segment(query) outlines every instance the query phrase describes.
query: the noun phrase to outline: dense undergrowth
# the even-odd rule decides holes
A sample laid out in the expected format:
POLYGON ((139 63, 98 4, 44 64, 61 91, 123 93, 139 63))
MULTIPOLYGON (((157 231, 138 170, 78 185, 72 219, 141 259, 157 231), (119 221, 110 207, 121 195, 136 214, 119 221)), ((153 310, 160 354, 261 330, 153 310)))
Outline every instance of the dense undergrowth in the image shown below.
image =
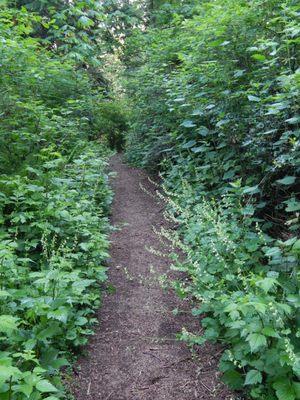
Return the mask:
POLYGON ((202 344, 205 340, 220 341, 225 346, 220 365, 225 382, 237 390, 245 389, 252 398, 265 399, 293 400, 300 398, 300 335, 299 258, 300 254, 299 221, 300 206, 299 191, 300 154, 299 149, 300 38, 299 34, 300 10, 298 1, 259 0, 243 1, 200 1, 173 1, 159 5, 152 13, 147 30, 137 31, 127 40, 127 57, 131 56, 127 73, 127 88, 133 111, 131 130, 127 142, 127 158, 131 163, 162 173, 171 218, 178 224, 177 233, 163 232, 174 244, 183 248, 187 255, 185 263, 176 262, 173 267, 188 272, 191 278, 188 283, 176 282, 175 287, 181 295, 192 296, 200 303, 192 312, 200 317, 205 334, 196 336, 184 331, 181 337, 193 344, 202 344))
POLYGON ((255 0, 151 1, 146 16, 144 4, 115 0, 44 1, 40 0, 0 0, 0 222, 0 400, 55 400, 66 396, 60 381, 60 368, 69 364, 71 353, 85 342, 92 331, 94 310, 100 303, 99 285, 106 280, 104 264, 107 257, 108 212, 112 194, 109 188, 106 167, 109 147, 120 149, 123 145, 123 131, 127 129, 129 114, 131 128, 127 140, 127 158, 132 163, 162 174, 170 219, 178 225, 176 232, 161 232, 186 253, 186 262, 175 261, 173 268, 189 272, 189 282, 173 282, 180 295, 193 297, 198 304, 193 310, 204 328, 197 336, 183 330, 182 339, 199 346, 206 340, 219 341, 225 346, 220 365, 225 382, 238 390, 244 389, 253 398, 265 400, 300 400, 299 225, 299 170, 300 9, 298 0, 255 0), (115 79, 117 66, 126 65, 126 92, 115 79), (118 87, 118 101, 114 97, 112 86, 118 87))
POLYGON ((0 51, 1 57, 0 80, 0 268, 0 400, 44 399, 55 400, 66 396, 60 378, 60 369, 68 364, 80 346, 86 343, 95 321, 94 312, 100 303, 101 285, 106 279, 105 261, 108 256, 108 215, 112 194, 108 184, 107 159, 110 154, 107 143, 119 134, 120 126, 125 123, 121 111, 108 97, 106 84, 100 85, 93 52, 98 51, 93 45, 90 29, 92 22, 90 15, 97 21, 96 9, 81 1, 63 10, 64 2, 55 2, 44 13, 35 1, 26 8, 16 2, 10 7, 0 1, 0 51))

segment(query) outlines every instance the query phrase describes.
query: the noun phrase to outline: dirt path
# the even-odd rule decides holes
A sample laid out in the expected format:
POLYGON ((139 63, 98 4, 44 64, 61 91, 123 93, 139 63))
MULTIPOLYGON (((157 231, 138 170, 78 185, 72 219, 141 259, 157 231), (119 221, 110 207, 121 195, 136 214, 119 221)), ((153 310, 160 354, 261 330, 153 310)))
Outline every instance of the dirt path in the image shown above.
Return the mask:
POLYGON ((158 239, 152 228, 164 224, 160 206, 154 198, 148 195, 140 188, 140 183, 150 191, 154 190, 144 173, 123 164, 120 156, 115 156, 112 161, 112 170, 117 172, 117 177, 114 182, 115 196, 112 214, 112 224, 123 228, 112 233, 110 280, 116 289, 116 293, 105 296, 102 307, 99 313, 100 324, 88 347, 88 356, 79 360, 73 391, 77 400, 165 400, 216 399, 221 400, 230 399, 229 391, 219 382, 217 370, 218 352, 216 348, 208 345, 201 349, 194 360, 186 345, 176 340, 175 335, 184 326, 189 330, 195 330, 200 327, 196 320, 184 312, 175 317, 172 312, 175 308, 187 311, 188 305, 178 299, 174 293, 163 288, 159 282, 161 275, 168 272, 169 259, 151 254, 146 248, 153 247, 167 254, 167 251, 158 239))

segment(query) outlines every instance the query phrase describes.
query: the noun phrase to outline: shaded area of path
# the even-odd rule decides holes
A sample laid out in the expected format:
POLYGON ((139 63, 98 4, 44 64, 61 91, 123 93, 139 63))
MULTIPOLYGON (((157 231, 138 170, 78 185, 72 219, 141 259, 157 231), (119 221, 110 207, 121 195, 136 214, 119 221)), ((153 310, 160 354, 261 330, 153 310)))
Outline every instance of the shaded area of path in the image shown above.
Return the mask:
POLYGON ((181 301, 172 291, 164 289, 159 282, 161 275, 167 273, 170 262, 167 257, 161 257, 149 252, 146 248, 153 247, 167 255, 167 250, 153 231, 153 226, 159 228, 164 222, 161 212, 161 208, 156 199, 141 189, 140 184, 153 194, 154 189, 143 172, 123 164, 120 156, 114 156, 111 164, 112 170, 117 172, 117 176, 113 183, 115 191, 115 197, 112 213, 112 225, 123 228, 114 232, 111 237, 110 281, 116 288, 116 293, 105 295, 99 315, 100 324, 88 347, 87 357, 80 359, 76 367, 76 373, 72 390, 76 400, 151 400, 230 399, 230 393, 220 382, 217 370, 218 349, 210 345, 203 346, 194 358, 184 343, 177 341, 176 336, 183 326, 192 331, 199 329, 199 323, 187 312, 183 312, 176 316, 171 312, 176 308, 188 312, 188 305, 181 301))

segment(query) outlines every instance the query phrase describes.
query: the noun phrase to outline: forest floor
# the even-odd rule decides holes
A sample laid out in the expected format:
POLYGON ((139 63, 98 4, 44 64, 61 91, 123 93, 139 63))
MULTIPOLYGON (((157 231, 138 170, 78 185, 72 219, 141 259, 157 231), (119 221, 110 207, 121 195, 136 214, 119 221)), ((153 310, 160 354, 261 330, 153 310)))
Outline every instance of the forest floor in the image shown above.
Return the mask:
POLYGON ((217 365, 220 355, 220 348, 207 344, 192 353, 186 344, 177 340, 176 335, 184 327, 189 331, 199 331, 199 322, 189 313, 190 307, 187 301, 180 300, 171 288, 163 288, 162 277, 169 273, 170 260, 168 256, 169 249, 153 231, 153 226, 158 229, 166 224, 162 214, 162 205, 154 195, 155 189, 144 172, 128 166, 122 162, 121 155, 112 157, 111 169, 117 173, 113 183, 115 194, 111 222, 117 229, 111 234, 111 255, 109 276, 110 282, 116 289, 115 293, 105 295, 98 316, 100 323, 87 348, 87 355, 79 359, 76 366, 72 386, 72 392, 76 400, 171 400, 212 399, 225 400, 233 398, 229 390, 221 383, 217 365), (159 256, 149 252, 148 248, 154 248, 167 256, 159 256), (172 311, 177 308, 181 311, 176 317, 172 311))

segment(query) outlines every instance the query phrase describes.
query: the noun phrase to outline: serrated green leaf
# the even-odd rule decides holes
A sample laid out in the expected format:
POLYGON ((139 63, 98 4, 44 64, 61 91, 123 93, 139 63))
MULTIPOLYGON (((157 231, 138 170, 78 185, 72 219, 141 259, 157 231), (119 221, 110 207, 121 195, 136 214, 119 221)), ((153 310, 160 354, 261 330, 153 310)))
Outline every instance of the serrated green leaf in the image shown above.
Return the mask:
POLYGON ((228 371, 227 371, 223 374, 222 379, 225 383, 233 389, 237 390, 242 388, 243 386, 243 379, 242 375, 238 372, 234 370, 230 370, 228 371))
POLYGON ((41 331, 36 335, 37 339, 42 340, 46 340, 44 339, 50 338, 60 333, 61 331, 61 330, 57 324, 58 323, 52 323, 51 325, 41 331))
POLYGON ((243 384, 248 385, 252 385, 263 382, 262 381, 262 375, 260 371, 256 370, 251 370, 246 374, 245 383, 243 384))
POLYGON ((12 377, 18 377, 22 375, 21 371, 16 367, 9 365, 0 365, 0 384, 5 382, 11 378, 12 377))
POLYGON ((252 333, 248 335, 246 339, 249 343, 251 350, 251 352, 256 352, 261 348, 266 346, 267 345, 267 341, 265 336, 261 334, 257 333, 252 333))
POLYGON ((31 394, 33 390, 33 385, 30 381, 30 383, 24 383, 20 385, 17 386, 19 392, 23 393, 27 397, 29 397, 31 394))
POLYGON ((262 289, 267 293, 278 283, 276 279, 275 278, 267 277, 262 279, 256 282, 256 286, 260 287, 262 289))
POLYGON ((299 239, 293 244, 292 249, 292 251, 298 253, 300 252, 300 239, 299 239))
POLYGON ((48 317, 51 318, 55 319, 64 323, 66 323, 68 319, 68 309, 64 308, 66 307, 62 307, 56 310, 48 312, 48 317))
POLYGON ((18 329, 18 318, 14 317, 10 315, 0 315, 0 332, 4 333, 9 334, 13 331, 18 329))
POLYGON ((272 337, 278 337, 276 338, 280 337, 278 333, 274 330, 275 329, 269 326, 262 328, 262 332, 265 336, 272 337))
POLYGON ((296 393, 294 388, 291 383, 287 380, 282 380, 278 381, 273 384, 273 388, 275 389, 278 400, 295 400, 296 398, 296 393))
POLYGON ((48 381, 46 380, 40 380, 36 385, 37 390, 38 390, 43 393, 46 393, 57 392, 58 390, 55 386, 48 381))
POLYGON ((300 202, 294 199, 290 200, 286 202, 287 206, 285 210, 288 212, 295 212, 300 211, 300 202))

